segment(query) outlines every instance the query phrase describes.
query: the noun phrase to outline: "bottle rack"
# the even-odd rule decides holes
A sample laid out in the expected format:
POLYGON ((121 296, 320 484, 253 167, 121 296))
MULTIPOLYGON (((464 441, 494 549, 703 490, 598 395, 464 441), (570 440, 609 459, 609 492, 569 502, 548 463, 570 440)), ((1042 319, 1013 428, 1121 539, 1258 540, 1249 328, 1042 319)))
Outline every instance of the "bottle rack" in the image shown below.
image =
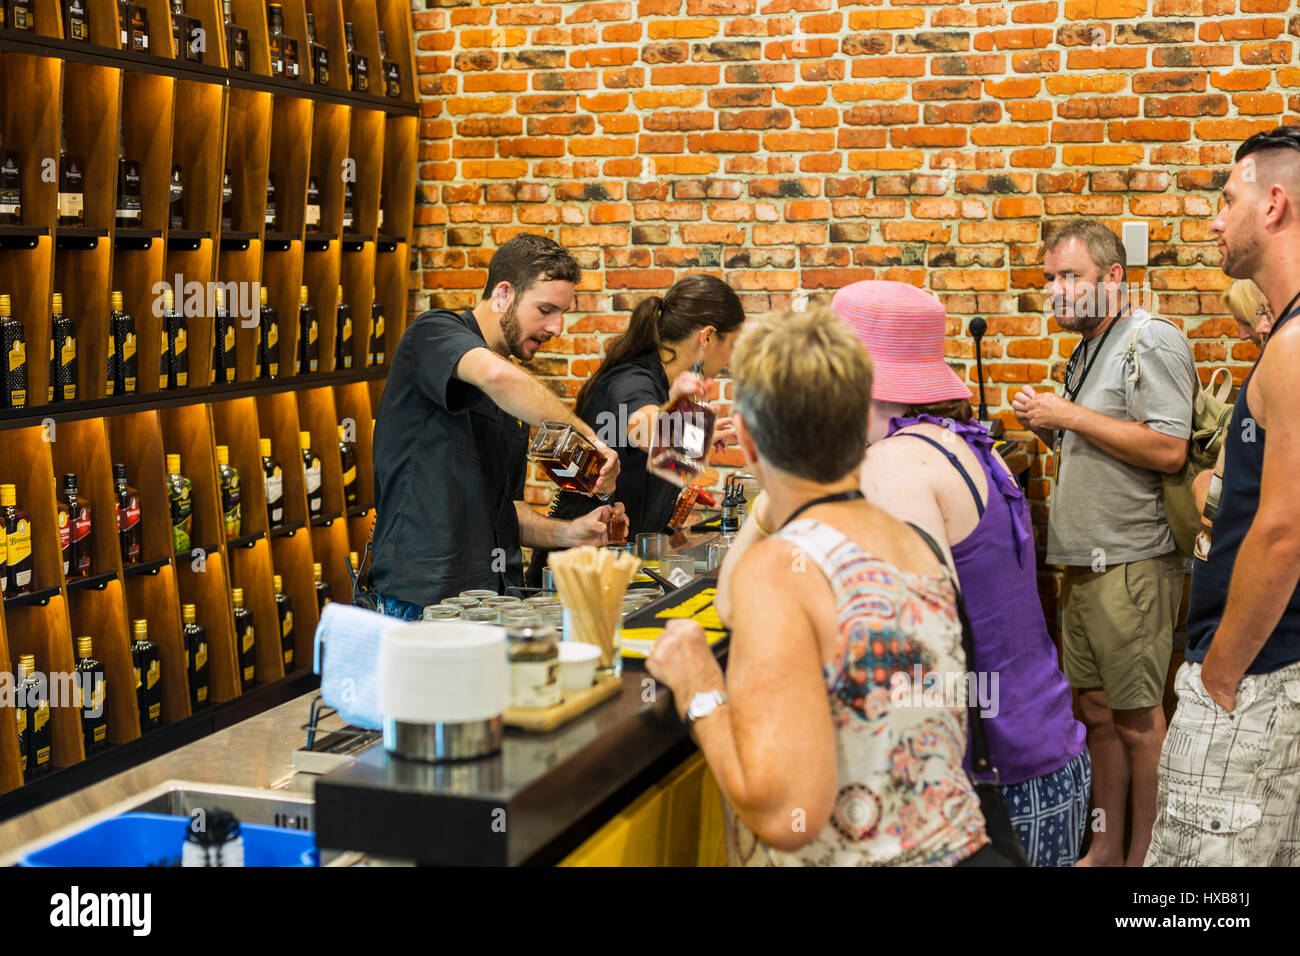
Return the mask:
MULTIPOLYGON (((192 602, 208 635, 210 700, 215 707, 247 695, 239 670, 230 589, 242 587, 257 630, 257 685, 285 679, 272 579, 278 573, 295 609, 294 675, 310 668, 317 609, 312 563, 321 563, 336 600, 350 598, 347 552, 364 552, 373 521, 372 425, 387 366, 366 367, 372 286, 385 314, 385 353, 390 361, 408 315, 408 258, 413 227, 418 124, 410 8, 397 0, 284 0, 285 32, 299 41, 300 80, 271 77, 264 0, 233 0, 234 20, 249 32, 251 72, 229 70, 220 0, 185 0, 186 15, 199 19, 208 40, 203 64, 173 58, 168 0, 148 0, 150 55, 121 50, 114 0, 90 0, 90 44, 64 39, 57 0, 37 0, 36 31, 0 30, 0 135, 22 164, 23 226, 0 226, 0 292, 9 292, 28 347, 28 407, 0 410, 0 482, 13 483, 33 523, 34 591, 0 604, 0 671, 13 674, 19 654, 34 653, 40 672, 72 671, 75 636, 90 634, 106 673, 110 741, 117 746, 141 738, 130 647, 132 619, 146 618, 163 666, 165 725, 192 723, 179 607, 192 602), (188 310, 189 385, 160 390, 161 287, 180 275, 177 308, 215 281, 264 286, 280 320, 280 370, 276 381, 253 378, 257 331, 236 320, 238 359, 235 382, 210 384, 213 327, 210 309, 188 310), (58 477, 73 472, 93 514, 91 576, 68 580, 62 569, 56 521, 58 477), (61 292, 78 342, 78 401, 48 403, 51 293, 61 292), (119 290, 137 325, 137 393, 106 396, 110 292, 119 290), (143 561, 124 567, 114 525, 113 462, 124 462, 143 508, 143 561), (68 152, 84 160, 85 223, 73 229, 57 223, 58 183, 40 175, 42 161, 58 160, 62 123, 68 152), (182 471, 193 482, 192 548, 173 554, 165 472, 165 454, 180 454, 182 471), (119 140, 142 167, 142 220, 131 230, 116 225, 119 140), (226 444, 241 478, 243 529, 238 539, 225 540, 215 448, 226 444), (307 284, 320 321, 319 372, 297 373, 298 289, 307 284), (258 438, 268 437, 285 476, 286 526, 269 529, 258 438), (324 515, 309 522, 298 431, 308 431, 323 467, 324 515), (349 509, 344 502, 336 429, 346 422, 355 434, 359 504, 349 509), (371 58, 372 94, 351 92, 344 40, 344 20, 354 22, 358 49, 371 58), (353 369, 335 369, 334 344, 338 286, 353 314, 353 369), (331 55, 331 85, 313 86, 306 40, 307 12, 331 55), (383 97, 377 30, 384 29, 403 81, 404 102, 383 97), (169 180, 173 162, 184 174, 183 229, 170 229, 169 180), (318 177, 322 217, 319 233, 306 229, 307 182, 318 177), (275 175, 278 223, 266 227, 267 175, 275 175), (354 222, 343 230, 345 170, 352 171, 354 222), (229 168, 233 193, 230 228, 223 228, 222 185, 229 168)), ((114 751, 86 759, 76 710, 52 708, 55 770, 107 759, 114 751)), ((22 788, 13 708, 0 706, 0 794, 22 788)))

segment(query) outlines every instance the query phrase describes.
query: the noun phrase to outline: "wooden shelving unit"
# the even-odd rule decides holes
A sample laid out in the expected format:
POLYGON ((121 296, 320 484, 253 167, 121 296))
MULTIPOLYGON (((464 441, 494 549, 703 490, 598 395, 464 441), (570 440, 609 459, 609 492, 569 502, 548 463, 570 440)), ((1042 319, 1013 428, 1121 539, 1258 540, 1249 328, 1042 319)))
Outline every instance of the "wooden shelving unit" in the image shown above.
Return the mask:
MULTIPOLYGON (((386 356, 390 358, 405 326, 416 169, 415 63, 410 7, 398 0, 285 0, 285 32, 299 43, 300 79, 272 77, 263 0, 234 0, 235 21, 249 31, 251 71, 230 70, 219 0, 186 0, 186 13, 200 21, 208 41, 201 64, 174 57, 167 0, 144 0, 150 20, 150 53, 120 49, 115 3, 90 0, 91 43, 65 40, 55 0, 38 0, 35 31, 0 30, 0 135, 22 169, 23 224, 0 228, 0 292, 9 294, 28 343, 28 406, 0 411, 0 482, 13 484, 33 523, 34 593, 0 603, 0 672, 13 673, 19 654, 34 653, 41 673, 72 671, 75 637, 89 633, 106 672, 110 741, 117 746, 141 738, 131 653, 131 620, 144 617, 162 658, 164 723, 193 722, 181 625, 181 604, 194 603, 209 640, 211 704, 234 702, 248 691, 241 680, 229 591, 241 586, 257 632, 257 684, 285 678, 272 580, 278 573, 295 608, 294 673, 309 666, 317 613, 312 564, 320 562, 337 599, 349 598, 348 551, 364 552, 373 519, 372 420, 387 367, 366 365, 372 301, 384 307, 386 356), (56 523, 59 478, 74 473, 93 514, 91 575, 65 577, 56 523), (137 323, 137 393, 106 396, 110 297, 117 290, 137 323), (56 291, 76 326, 78 400, 48 404, 51 294, 56 291), (165 391, 159 377, 163 286, 172 287, 188 325, 189 386, 165 391), (62 127, 68 153, 84 160, 85 223, 76 229, 57 225, 57 183, 42 175, 42 164, 58 163, 62 127), (142 499, 142 562, 124 566, 115 527, 112 464, 121 462, 142 499), (214 283, 227 283, 227 305, 238 306, 236 381, 211 385, 214 283), (165 455, 178 454, 193 491, 191 548, 175 554, 169 518, 165 455), (262 286, 279 317, 280 375, 274 380, 255 378, 257 290, 262 286), (119 143, 142 167, 142 217, 137 230, 116 227, 119 143), (216 445, 226 445, 241 481, 243 519, 240 537, 227 541, 220 508, 216 445), (320 372, 297 373, 298 292, 306 284, 320 317, 320 372), (269 529, 258 440, 267 437, 284 473, 287 531, 269 529), (309 522, 298 431, 308 431, 322 464, 327 521, 309 522), (342 424, 355 438, 360 500, 350 511, 345 505, 336 429, 342 424), (351 91, 344 40, 344 21, 355 22, 358 47, 371 57, 371 93, 351 91), (339 285, 354 316, 352 369, 334 368, 335 319, 339 285), (313 86, 305 36, 308 11, 331 54, 331 84, 313 86), (379 66, 377 30, 385 28, 407 99, 385 99, 379 66), (181 229, 169 222, 169 180, 179 165, 185 186, 181 229), (321 190, 320 232, 306 225, 307 182, 314 175, 321 190), (275 176, 277 222, 267 229, 267 176, 275 176), (232 192, 229 228, 223 230, 223 180, 228 169, 232 192), (351 176, 353 221, 344 234, 344 200, 351 176)), ((52 714, 55 771, 86 762, 78 712, 63 706, 52 714)), ((0 702, 0 794, 22 788, 14 710, 0 702)))

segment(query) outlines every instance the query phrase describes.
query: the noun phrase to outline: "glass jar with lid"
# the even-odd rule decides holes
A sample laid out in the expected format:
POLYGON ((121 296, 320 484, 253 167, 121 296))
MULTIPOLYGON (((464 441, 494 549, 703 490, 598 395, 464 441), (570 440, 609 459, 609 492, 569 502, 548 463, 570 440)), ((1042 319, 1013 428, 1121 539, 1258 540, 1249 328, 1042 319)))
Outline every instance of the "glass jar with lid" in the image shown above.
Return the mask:
POLYGON ((485 589, 473 589, 460 592, 459 597, 466 598, 473 598, 481 603, 490 598, 495 598, 499 596, 496 591, 485 589))
POLYGON ((562 687, 559 675, 558 633, 553 629, 534 624, 528 625, 516 623, 508 624, 506 633, 510 680, 510 707, 538 709, 556 706, 562 702, 562 687))
POLYGON ((495 624, 499 623, 500 613, 496 608, 484 606, 464 609, 459 616, 461 620, 472 623, 495 624))
POLYGON ((445 606, 453 606, 462 609, 480 606, 481 602, 476 598, 459 596, 444 599, 441 604, 445 606))
POLYGON ((458 619, 460 616, 460 609, 456 607, 442 604, 437 605, 432 605, 424 607, 422 618, 425 621, 442 621, 458 619))

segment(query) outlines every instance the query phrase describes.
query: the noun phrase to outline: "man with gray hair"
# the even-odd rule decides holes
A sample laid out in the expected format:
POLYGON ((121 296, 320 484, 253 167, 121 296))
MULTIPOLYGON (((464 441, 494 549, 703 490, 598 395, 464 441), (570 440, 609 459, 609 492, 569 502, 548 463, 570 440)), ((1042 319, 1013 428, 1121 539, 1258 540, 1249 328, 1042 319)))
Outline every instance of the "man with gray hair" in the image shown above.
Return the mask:
POLYGON ((1115 232, 1098 223, 1079 219, 1056 229, 1044 247, 1044 266, 1055 317, 1062 329, 1082 335, 1066 367, 1063 396, 1025 386, 1012 400, 1016 417, 1054 451, 1055 481, 1049 516, 1047 563, 1064 566, 1060 603, 1064 671, 1078 697, 1093 767, 1094 833, 1082 865, 1142 865, 1156 814, 1157 766, 1165 731, 1162 701, 1183 581, 1182 561, 1163 511, 1161 473, 1178 473, 1186 459, 1198 381, 1189 345, 1180 330, 1129 301, 1125 286, 1125 252, 1115 232), (1131 797, 1132 818, 1130 851, 1124 851, 1126 801, 1131 797))

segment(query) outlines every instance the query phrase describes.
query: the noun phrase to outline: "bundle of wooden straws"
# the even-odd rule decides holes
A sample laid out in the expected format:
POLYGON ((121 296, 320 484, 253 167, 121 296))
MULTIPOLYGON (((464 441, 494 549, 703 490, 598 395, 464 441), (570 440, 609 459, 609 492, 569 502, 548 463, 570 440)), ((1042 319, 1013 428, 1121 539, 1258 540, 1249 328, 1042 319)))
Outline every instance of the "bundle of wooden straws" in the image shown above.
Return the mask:
POLYGON ((614 634, 622 613, 622 598, 630 582, 639 571, 640 561, 632 554, 585 546, 550 554, 549 563, 561 600, 568 611, 576 633, 569 638, 600 647, 601 652, 600 667, 609 667, 614 661, 614 655, 619 652, 614 646, 614 634))

